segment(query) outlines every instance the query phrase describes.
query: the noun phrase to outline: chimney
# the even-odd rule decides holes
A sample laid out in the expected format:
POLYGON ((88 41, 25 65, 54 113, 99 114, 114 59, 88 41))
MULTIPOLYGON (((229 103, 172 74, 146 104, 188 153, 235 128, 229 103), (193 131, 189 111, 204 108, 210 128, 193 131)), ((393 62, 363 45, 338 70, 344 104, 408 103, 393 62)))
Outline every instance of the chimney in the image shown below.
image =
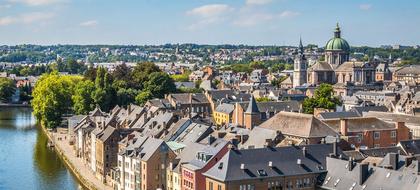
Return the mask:
POLYGON ((229 144, 228 147, 228 149, 233 150, 235 150, 235 146, 233 144, 229 144))
POLYGON ((351 156, 348 161, 348 170, 351 171, 352 171, 353 167, 354 162, 353 164, 353 159, 351 156))
POLYGON ((337 143, 335 140, 333 143, 333 156, 336 157, 338 156, 338 148, 337 143))
POLYGON ((389 153, 389 164, 392 168, 393 170, 397 170, 398 168, 399 159, 399 155, 396 153, 389 153))
POLYGON ((273 167, 273 163, 274 162, 270 161, 269 160, 268 165, 271 169, 273 167))
POLYGON ((395 122, 395 128, 397 129, 401 128, 405 126, 405 122, 395 122))
POLYGON ((348 119, 340 119, 340 129, 341 135, 346 136, 347 136, 348 129, 347 120, 348 119))
POLYGON ((301 159, 297 159, 297 163, 298 165, 302 165, 302 163, 301 159))
POLYGON ((240 168, 241 170, 245 170, 245 164, 241 163, 240 168))
POLYGON ((214 137, 211 135, 209 135, 208 138, 208 143, 209 145, 214 144, 212 143, 216 140, 215 137, 214 137))
POLYGON ((272 140, 270 139, 265 139, 265 143, 264 146, 265 148, 273 146, 272 145, 272 140))
POLYGON ((306 157, 307 153, 306 147, 303 147, 302 149, 303 157, 306 157))
POLYGON ((407 167, 411 165, 414 159, 414 157, 412 156, 409 156, 405 157, 405 167, 407 167))
POLYGON ((368 176, 369 171, 369 167, 367 166, 370 166, 366 163, 361 163, 363 164, 359 164, 359 185, 362 185, 366 180, 368 176))

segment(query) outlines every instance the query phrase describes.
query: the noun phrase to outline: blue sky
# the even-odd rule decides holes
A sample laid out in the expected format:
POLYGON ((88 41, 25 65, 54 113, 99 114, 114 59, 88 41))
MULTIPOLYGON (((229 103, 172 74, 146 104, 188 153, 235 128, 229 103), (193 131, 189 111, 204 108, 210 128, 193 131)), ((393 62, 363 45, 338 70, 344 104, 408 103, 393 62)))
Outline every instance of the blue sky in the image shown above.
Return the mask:
POLYGON ((387 44, 398 44, 413 45, 420 44, 420 1, 416 0, 345 0, 227 0, 223 1, 207 0, 0 0, 0 43, 9 45, 29 43, 34 44, 134 44, 138 45, 151 44, 181 43, 219 44, 278 45, 296 45, 301 35, 305 44, 309 43, 323 45, 331 37, 336 21, 342 26, 342 36, 352 45, 359 46, 363 45, 376 46, 387 44))

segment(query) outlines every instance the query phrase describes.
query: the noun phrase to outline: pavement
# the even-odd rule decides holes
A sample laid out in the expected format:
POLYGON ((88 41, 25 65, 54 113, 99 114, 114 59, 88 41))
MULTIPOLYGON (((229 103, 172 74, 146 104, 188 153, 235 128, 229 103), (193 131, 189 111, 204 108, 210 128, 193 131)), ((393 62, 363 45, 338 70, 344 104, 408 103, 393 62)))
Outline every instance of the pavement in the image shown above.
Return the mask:
POLYGON ((68 160, 73 166, 74 168, 85 181, 87 181, 97 189, 100 190, 112 190, 114 189, 110 186, 105 184, 100 180, 95 177, 95 175, 92 170, 90 170, 88 166, 84 164, 82 160, 75 155, 73 147, 69 143, 69 138, 66 130, 61 129, 57 129, 57 131, 55 132, 50 132, 50 133, 54 139, 55 146, 57 146, 63 153, 68 160))

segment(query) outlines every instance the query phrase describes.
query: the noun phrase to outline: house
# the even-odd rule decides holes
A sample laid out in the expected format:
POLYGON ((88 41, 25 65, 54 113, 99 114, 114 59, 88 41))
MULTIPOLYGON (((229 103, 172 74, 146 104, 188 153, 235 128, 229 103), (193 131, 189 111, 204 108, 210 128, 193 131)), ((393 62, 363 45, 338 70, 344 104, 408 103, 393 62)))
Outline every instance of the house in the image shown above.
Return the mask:
POLYGON ((96 159, 95 167, 96 165, 95 173, 97 178, 105 182, 111 179, 110 172, 112 167, 118 166, 117 165, 118 143, 120 139, 120 135, 117 129, 111 126, 107 126, 105 129, 97 130, 97 128, 92 132, 95 136, 95 161, 96 159))
POLYGON ((177 110, 182 112, 182 115, 190 115, 191 113, 195 113, 206 116, 209 116, 212 112, 210 105, 210 103, 206 97, 205 94, 201 93, 183 93, 179 94, 170 94, 165 97, 173 107, 177 110))
POLYGON ((396 146, 399 142, 403 140, 407 140, 411 138, 409 129, 406 127, 404 122, 389 123, 373 117, 360 117, 358 118, 332 119, 326 120, 322 120, 327 124, 333 128, 336 132, 341 134, 341 138, 348 142, 352 148, 376 148, 383 147, 396 146))
POLYGON ((326 165, 326 157, 331 154, 337 156, 342 152, 338 149, 334 149, 332 144, 324 144, 320 145, 293 146, 281 147, 274 147, 254 149, 230 149, 214 166, 204 173, 206 177, 206 190, 211 190, 222 189, 226 190, 279 189, 316 189, 316 184, 319 176, 327 174, 326 165))
POLYGON ((224 125, 230 123, 231 123, 233 111, 235 110, 235 106, 231 104, 225 103, 221 103, 223 104, 218 105, 213 113, 213 118, 216 124, 219 125, 224 125))
POLYGON ((115 179, 118 181, 116 189, 123 190, 148 189, 166 189, 167 185, 166 174, 166 169, 171 161, 175 159, 176 155, 163 140, 142 136, 139 132, 134 132, 126 137, 127 147, 121 151, 118 156, 118 166, 119 176, 115 179))
POLYGON ((388 159, 384 159, 382 166, 375 166, 367 163, 356 163, 350 159, 349 161, 340 159, 327 157, 326 160, 326 168, 328 172, 323 181, 320 182, 320 189, 340 190, 345 189, 388 189, 392 190, 407 189, 420 189, 420 182, 418 179, 420 170, 419 161, 408 158, 401 160, 399 154, 392 153, 387 155, 388 159))
POLYGON ((262 128, 271 129, 277 131, 283 135, 284 139, 281 145, 288 145, 293 144, 297 145, 302 144, 319 144, 325 137, 330 136, 334 137, 339 134, 335 131, 328 125, 322 121, 310 114, 297 113, 289 112, 279 112, 271 118, 258 126, 262 128))
POLYGON ((188 160, 184 160, 185 162, 181 163, 180 167, 181 179, 182 179, 181 188, 182 190, 197 189, 206 189, 206 182, 205 177, 203 174, 211 168, 227 153, 228 149, 228 142, 222 139, 218 139, 210 135, 205 139, 200 144, 202 148, 194 152, 189 150, 189 146, 195 146, 192 144, 188 145, 188 148, 183 151, 184 154, 194 155, 193 159, 188 160))

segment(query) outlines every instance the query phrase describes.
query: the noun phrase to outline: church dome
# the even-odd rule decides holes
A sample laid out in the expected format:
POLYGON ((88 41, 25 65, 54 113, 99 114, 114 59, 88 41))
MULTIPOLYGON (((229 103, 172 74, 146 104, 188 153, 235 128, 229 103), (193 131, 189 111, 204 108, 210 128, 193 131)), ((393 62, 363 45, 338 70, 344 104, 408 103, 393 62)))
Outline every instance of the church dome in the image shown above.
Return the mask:
POLYGON ((341 31, 339 26, 337 22, 337 26, 334 32, 334 37, 327 42, 326 46, 326 50, 335 50, 346 51, 346 52, 350 51, 350 46, 346 40, 342 38, 341 37, 341 31))

